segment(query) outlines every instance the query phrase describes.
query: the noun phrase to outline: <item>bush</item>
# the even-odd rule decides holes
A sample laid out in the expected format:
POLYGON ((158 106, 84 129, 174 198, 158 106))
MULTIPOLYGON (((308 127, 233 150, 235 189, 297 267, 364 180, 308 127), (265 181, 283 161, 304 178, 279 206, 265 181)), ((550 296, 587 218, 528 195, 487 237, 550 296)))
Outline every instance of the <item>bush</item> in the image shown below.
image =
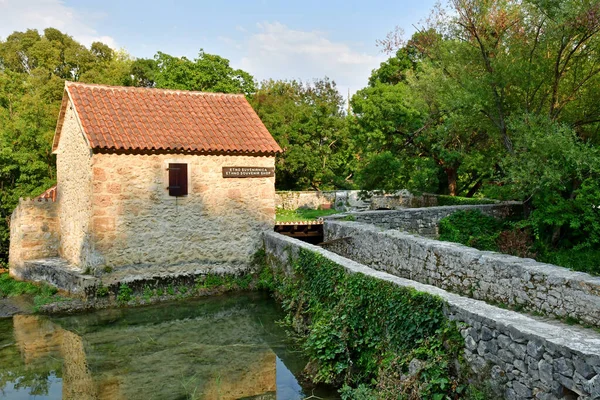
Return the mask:
POLYGON ((553 248, 545 241, 536 236, 532 231, 531 220, 527 220, 515 222, 498 220, 483 214, 478 210, 470 210, 468 211, 459 211, 441 220, 439 226, 440 240, 459 243, 482 250, 496 251, 520 257, 534 258, 538 261, 548 263, 591 274, 600 275, 600 249, 593 247, 571 247, 553 248))
POLYGON ((133 291, 126 283, 122 283, 119 288, 117 296, 117 301, 122 304, 128 302, 132 297, 133 291))
POLYGON ((538 259, 539 261, 562 266, 574 270, 589 273, 595 275, 600 275, 600 249, 585 249, 581 250, 577 249, 559 249, 561 250, 550 251, 548 250, 542 251, 538 259))
POLYGON ((506 223, 490 216, 485 215, 479 210, 470 210, 466 211, 458 211, 442 219, 439 224, 440 240, 459 243, 482 250, 498 251, 498 247, 496 241, 505 227, 506 223))
POLYGON ((449 321, 444 314, 444 301, 438 297, 357 273, 349 274, 340 266, 316 253, 301 249, 294 265, 295 276, 291 278, 280 275, 273 276, 276 295, 282 302, 286 316, 283 322, 298 336, 304 352, 310 360, 305 372, 312 381, 345 386, 341 391, 342 398, 358 398, 369 400, 373 398, 395 399, 402 393, 408 398, 454 398, 467 387, 454 368, 454 360, 460 359, 464 343, 454 322, 449 321), (408 370, 409 363, 415 359, 420 360, 423 368, 407 381, 401 378, 408 370))

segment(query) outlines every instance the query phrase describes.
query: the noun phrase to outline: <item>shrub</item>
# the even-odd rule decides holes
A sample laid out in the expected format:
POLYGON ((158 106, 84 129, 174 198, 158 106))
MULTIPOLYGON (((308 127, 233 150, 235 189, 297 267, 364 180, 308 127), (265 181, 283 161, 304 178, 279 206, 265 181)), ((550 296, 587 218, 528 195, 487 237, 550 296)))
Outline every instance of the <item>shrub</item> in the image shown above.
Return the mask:
POLYGON ((133 290, 125 283, 122 283, 119 288, 118 294, 117 297, 117 301, 120 303, 125 303, 132 299, 133 290))
POLYGON ((496 242, 506 223, 490 216, 485 215, 479 210, 469 210, 467 211, 458 211, 442 219, 439 224, 440 240, 459 243, 482 250, 490 250, 494 251, 499 250, 496 242))
POLYGON ((463 343, 455 323, 448 320, 443 313, 444 301, 437 297, 357 273, 349 274, 340 266, 318 254, 301 249, 294 265, 295 278, 274 274, 274 287, 286 313, 283 323, 293 330, 300 340, 304 352, 310 360, 305 372, 313 381, 346 386, 341 393, 343 398, 397 398, 399 393, 406 394, 408 399, 421 394, 426 398, 454 398, 466 388, 454 368, 453 360, 460 359, 463 343), (421 361, 423 368, 410 382, 399 378, 407 369, 410 362, 415 358, 421 361))

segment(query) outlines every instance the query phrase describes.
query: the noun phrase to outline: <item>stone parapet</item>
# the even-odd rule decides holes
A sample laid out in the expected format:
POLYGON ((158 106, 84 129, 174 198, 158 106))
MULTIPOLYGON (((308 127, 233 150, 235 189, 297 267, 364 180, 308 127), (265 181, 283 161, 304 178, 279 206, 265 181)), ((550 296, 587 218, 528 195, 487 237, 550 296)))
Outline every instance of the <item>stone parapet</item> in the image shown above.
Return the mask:
POLYGON ((392 209, 437 206, 438 202, 436 195, 430 194, 414 195, 406 190, 385 194, 377 192, 369 192, 357 190, 339 190, 335 191, 280 191, 276 192, 276 207, 281 209, 292 210, 303 208, 314 209, 327 208, 331 207, 341 211, 392 209))
POLYGON ((489 381, 498 394, 507 399, 542 399, 577 398, 583 400, 600 398, 600 335, 596 331, 567 325, 559 322, 543 320, 493 306, 481 301, 460 296, 436 287, 409 280, 376 270, 321 248, 272 232, 263 234, 265 249, 269 258, 291 273, 293 263, 301 248, 315 252, 343 267, 350 273, 360 273, 390 282, 403 287, 410 287, 422 292, 441 297, 448 304, 445 313, 449 318, 458 322, 465 341, 464 359, 474 373, 489 381))
POLYGON ((49 199, 20 199, 19 203, 12 214, 10 224, 10 236, 9 261, 11 274, 13 274, 13 270, 23 265, 24 261, 40 258, 53 257, 57 256, 60 243, 60 236, 58 226, 58 216, 57 203, 49 199))
POLYGON ((508 255, 486 251, 480 251, 463 245, 420 237, 396 230, 382 230, 377 226, 354 222, 325 220, 324 236, 330 250, 376 269, 388 272, 394 275, 433 285, 460 294, 494 303, 499 303, 560 318, 568 317, 591 325, 600 326, 600 277, 594 277, 584 273, 571 271, 565 268, 508 255))
MULTIPOLYGON (((484 214, 498 218, 503 218, 522 214, 523 210, 522 202, 505 202, 503 203, 479 205, 446 206, 432 207, 411 208, 396 210, 368 211, 352 214, 355 221, 371 224, 384 229, 397 229, 426 236, 436 237, 439 234, 438 227, 440 220, 458 211, 479 210, 484 214)), ((332 220, 342 217, 334 215, 326 218, 332 220)))

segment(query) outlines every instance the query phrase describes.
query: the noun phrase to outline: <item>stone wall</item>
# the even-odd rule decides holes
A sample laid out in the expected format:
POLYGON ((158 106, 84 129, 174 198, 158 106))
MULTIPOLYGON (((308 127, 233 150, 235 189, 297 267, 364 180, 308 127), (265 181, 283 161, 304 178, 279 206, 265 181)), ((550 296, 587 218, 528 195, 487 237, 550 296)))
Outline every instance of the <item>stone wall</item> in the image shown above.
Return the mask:
POLYGON ((437 195, 427 194, 416 196, 405 190, 399 191, 392 194, 379 194, 375 192, 365 192, 358 190, 340 190, 338 191, 280 191, 276 192, 276 207, 288 210, 294 210, 300 208, 317 209, 330 207, 342 211, 389 209, 408 208, 413 207, 429 207, 437 205, 437 195))
MULTIPOLYGON (((397 229, 426 236, 430 236, 434 237, 438 235, 438 226, 441 219, 457 211, 464 210, 480 210, 483 214, 492 216, 498 218, 504 218, 509 216, 522 214, 523 210, 522 203, 516 202, 505 202, 505 203, 482 205, 445 206, 437 207, 412 208, 399 210, 368 211, 352 214, 355 221, 371 224, 386 229, 397 229)), ((341 218, 340 216, 331 216, 327 219, 332 219, 341 218)))
POLYGON ((579 328, 552 321, 546 321, 496 307, 477 300, 463 297, 432 286, 405 279, 372 269, 318 247, 272 232, 264 233, 265 250, 272 260, 277 260, 276 265, 291 271, 291 264, 301 248, 316 252, 343 267, 350 273, 360 273, 440 297, 447 302, 446 315, 460 324, 461 333, 465 339, 465 360, 473 372, 488 380, 499 396, 508 399, 542 399, 577 398, 583 400, 600 398, 600 335, 596 331, 579 328))
POLYGON ((25 261, 40 258, 57 256, 60 242, 60 238, 58 226, 58 219, 57 204, 51 200, 47 199, 21 199, 18 205, 12 213, 10 225, 10 237, 9 260, 11 275, 20 278, 19 273, 25 261))
POLYGON ((91 165, 92 154, 70 102, 67 107, 64 121, 60 135, 59 145, 56 151, 57 157, 57 192, 59 208, 59 220, 61 236, 61 242, 59 252, 61 256, 73 264, 83 268, 93 262, 89 258, 92 253, 89 233, 92 209, 91 203, 92 193, 92 180, 91 165))
POLYGON ((151 268, 170 273, 188 272, 208 266, 237 266, 243 269, 260 245, 260 232, 273 228, 275 215, 274 177, 262 178, 222 178, 222 166, 241 166, 274 167, 274 157, 233 156, 94 154, 93 159, 93 194, 91 236, 94 250, 92 267, 112 267, 133 266, 143 273, 151 268), (168 195, 168 163, 188 163, 188 196, 174 197, 168 195))
POLYGON ((325 241, 332 241, 328 249, 361 263, 394 275, 433 285, 456 293, 491 302, 504 304, 561 318, 567 317, 600 327, 600 278, 548 264, 539 263, 531 259, 525 259, 493 252, 481 251, 455 243, 444 242, 412 235, 395 230, 383 231, 376 226, 353 222, 327 220, 324 226, 325 241))
POLYGON ((328 208, 335 208, 340 210, 361 209, 369 208, 369 203, 364 201, 360 195, 360 191, 356 190, 349 191, 277 191, 275 203, 277 208, 288 210, 295 210, 301 208, 315 209, 328 208))

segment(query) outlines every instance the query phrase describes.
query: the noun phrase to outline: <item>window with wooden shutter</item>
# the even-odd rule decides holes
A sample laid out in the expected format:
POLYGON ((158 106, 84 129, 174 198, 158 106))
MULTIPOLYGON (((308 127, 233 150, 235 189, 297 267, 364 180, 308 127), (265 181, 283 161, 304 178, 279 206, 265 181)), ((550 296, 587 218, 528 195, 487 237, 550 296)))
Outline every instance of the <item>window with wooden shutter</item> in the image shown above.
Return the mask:
POLYGON ((169 185, 168 187, 170 196, 186 196, 188 193, 188 183, 187 168, 187 164, 183 163, 169 163, 169 185))

